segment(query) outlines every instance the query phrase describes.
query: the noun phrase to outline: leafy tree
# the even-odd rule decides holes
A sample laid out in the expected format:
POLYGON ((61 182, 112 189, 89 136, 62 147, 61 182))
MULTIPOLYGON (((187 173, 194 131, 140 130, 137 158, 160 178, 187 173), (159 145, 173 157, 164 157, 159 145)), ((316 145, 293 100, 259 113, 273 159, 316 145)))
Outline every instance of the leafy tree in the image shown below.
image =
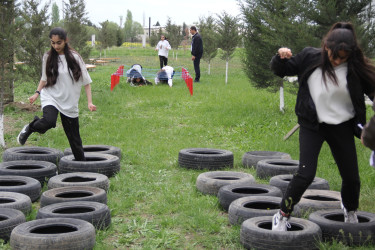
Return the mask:
POLYGON ((149 42, 151 47, 155 47, 160 39, 160 38, 162 34, 162 30, 160 27, 158 31, 159 32, 153 31, 151 34, 149 42))
POLYGON ((228 65, 230 60, 233 56, 233 54, 239 43, 241 39, 240 32, 240 26, 238 17, 233 17, 224 11, 221 15, 216 15, 218 16, 217 25, 218 46, 222 51, 221 59, 226 61, 226 76, 225 83, 227 83, 228 77, 228 65))
POLYGON ((59 8, 55 1, 52 6, 52 26, 57 26, 60 20, 59 9, 59 8))
POLYGON ((14 20, 17 15, 17 10, 15 0, 9 0, 5 1, 2 1, 0 11, 0 144, 3 148, 5 145, 4 135, 3 116, 4 104, 14 101, 13 88, 13 84, 15 77, 13 73, 14 61, 14 54, 15 44, 17 40, 15 35, 17 30, 14 20))
POLYGON ((26 64, 17 66, 17 73, 21 76, 23 80, 29 80, 37 83, 42 73, 42 58, 49 46, 49 41, 48 37, 50 28, 48 23, 49 19, 48 11, 49 5, 48 3, 40 8, 40 1, 36 0, 27 0, 23 2, 22 9, 20 12, 21 21, 20 36, 21 41, 17 50, 17 59, 25 63, 26 64))
POLYGON ((129 41, 130 42, 132 38, 132 27, 133 23, 132 14, 130 10, 127 10, 127 14, 126 19, 124 26, 125 40, 125 41, 129 41))
POLYGON ((168 17, 167 23, 166 25, 166 29, 168 40, 170 44, 173 49, 178 49, 178 47, 183 39, 182 30, 181 26, 175 25, 177 24, 172 24, 171 20, 172 19, 168 17))
POLYGON ((217 28, 215 22, 217 21, 211 16, 206 17, 208 18, 200 18, 199 27, 199 32, 201 35, 204 42, 204 51, 203 58, 208 64, 208 74, 210 74, 210 64, 212 59, 216 57, 218 50, 218 33, 216 32, 217 28))
POLYGON ((100 45, 101 50, 106 48, 109 47, 116 45, 117 41, 117 33, 119 29, 119 27, 116 23, 112 22, 109 22, 108 20, 99 24, 102 26, 98 36, 98 39, 101 43, 101 47, 100 45))
POLYGON ((83 59, 88 59, 91 49, 87 44, 87 39, 88 35, 86 27, 88 20, 86 16, 87 14, 85 10, 85 0, 67 0, 64 7, 65 21, 64 26, 68 34, 69 44, 81 55, 83 59))

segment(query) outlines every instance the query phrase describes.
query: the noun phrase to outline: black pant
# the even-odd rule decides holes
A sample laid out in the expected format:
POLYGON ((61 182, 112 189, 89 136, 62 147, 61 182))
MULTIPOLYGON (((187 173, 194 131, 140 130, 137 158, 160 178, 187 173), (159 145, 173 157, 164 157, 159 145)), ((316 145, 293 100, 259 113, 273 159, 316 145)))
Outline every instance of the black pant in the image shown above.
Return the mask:
POLYGON ((168 60, 168 58, 163 56, 161 56, 159 55, 160 64, 160 68, 164 68, 162 67, 167 66, 168 60))
MULTIPOLYGON (((338 125, 331 125, 323 123, 319 125, 319 131, 314 131, 300 126, 299 139, 300 151, 299 169, 289 184, 285 194, 281 203, 281 210, 286 213, 291 213, 295 204, 299 202, 303 194, 307 188, 312 182, 316 173, 318 158, 323 142, 326 141, 330 148, 334 159, 338 167, 342 179, 341 196, 344 207, 349 211, 357 210, 359 203, 360 185, 360 181, 355 143, 354 138, 353 121, 349 120, 338 125)), ((328 166, 320 166, 327 168, 328 166)))
MULTIPOLYGON (((72 118, 68 117, 61 113, 60 114, 62 123, 65 133, 67 137, 74 156, 76 161, 85 161, 84 151, 83 149, 82 142, 79 131, 79 121, 78 117, 76 118, 72 118)), ((57 116, 59 112, 54 106, 48 105, 43 108, 43 116, 41 119, 35 118, 29 125, 32 132, 37 132, 43 134, 50 129, 56 127, 57 116)))
POLYGON ((201 58, 195 57, 194 61, 193 61, 195 73, 195 80, 198 81, 200 80, 200 62, 201 58))

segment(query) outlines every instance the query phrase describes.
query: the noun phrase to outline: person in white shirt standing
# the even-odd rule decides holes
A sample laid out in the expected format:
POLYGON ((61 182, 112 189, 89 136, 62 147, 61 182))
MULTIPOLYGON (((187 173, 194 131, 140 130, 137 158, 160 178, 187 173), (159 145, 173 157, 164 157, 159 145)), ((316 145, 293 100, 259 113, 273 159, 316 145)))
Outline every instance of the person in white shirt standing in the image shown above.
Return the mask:
POLYGON ((86 161, 79 131, 78 109, 78 105, 82 86, 84 86, 87 98, 89 111, 95 111, 96 107, 92 102, 91 87, 90 83, 92 82, 81 56, 67 44, 67 32, 63 29, 58 27, 51 30, 49 36, 51 44, 51 48, 43 57, 42 75, 36 91, 29 99, 30 103, 34 103, 40 95, 43 114, 42 118, 35 116, 34 120, 29 124, 25 125, 17 138, 19 144, 24 145, 29 136, 34 132, 43 134, 50 129, 55 127, 59 112, 63 127, 76 161, 86 161))
POLYGON ((169 43, 166 39, 164 35, 161 35, 161 39, 158 43, 155 49, 156 51, 157 49, 159 57, 160 62, 160 66, 161 70, 164 66, 167 66, 168 62, 168 54, 171 47, 169 43))

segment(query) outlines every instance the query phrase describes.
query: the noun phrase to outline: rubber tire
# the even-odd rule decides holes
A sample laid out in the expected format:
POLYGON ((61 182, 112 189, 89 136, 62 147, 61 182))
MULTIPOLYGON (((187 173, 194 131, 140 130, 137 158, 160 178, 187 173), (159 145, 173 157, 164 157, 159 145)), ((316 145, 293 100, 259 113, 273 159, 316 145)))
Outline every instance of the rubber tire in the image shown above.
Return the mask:
POLYGON ((359 222, 358 224, 344 222, 344 215, 342 209, 334 209, 332 210, 319 210, 314 212, 309 215, 309 220, 319 225, 322 231, 324 241, 332 241, 334 238, 336 241, 340 241, 347 245, 351 246, 374 245, 375 243, 375 214, 361 211, 357 211, 357 215, 359 222))
POLYGON ((0 192, 0 210, 4 208, 10 208, 18 210, 22 212, 26 215, 30 213, 32 210, 32 203, 30 197, 26 195, 21 193, 11 192, 2 192, 4 191, 0 192))
POLYGON ((244 221, 241 226, 240 233, 240 243, 247 249, 267 250, 274 249, 302 249, 306 250, 315 249, 319 249, 319 243, 322 237, 322 232, 318 225, 308 220, 297 218, 290 218, 289 221, 291 228, 286 232, 272 231, 272 216, 263 216, 259 217, 255 217, 244 221))
POLYGON ((233 184, 231 185, 227 185, 220 188, 218 192, 218 199, 221 206, 225 211, 228 211, 230 204, 235 200, 243 197, 250 196, 269 196, 282 197, 282 191, 276 187, 264 184, 233 184))
POLYGON ((84 201, 76 201, 72 202, 67 202, 51 204, 43 207, 39 209, 35 219, 54 218, 72 218, 81 219, 86 221, 90 223, 97 229, 101 230, 109 227, 111 223, 111 218, 110 211, 107 205, 98 202, 84 201))
POLYGON ((299 161, 297 160, 281 159, 266 159, 258 161, 256 169, 256 173, 258 178, 262 178, 263 179, 283 174, 293 174, 297 172, 299 167, 299 161))
POLYGON ((179 166, 190 169, 200 169, 217 170, 225 168, 233 168, 234 157, 232 152, 227 150, 216 149, 208 148, 190 148, 186 149, 179 150, 178 160, 179 166))
MULTIPOLYGON (((278 187, 283 193, 284 194, 290 182, 293 177, 294 176, 290 174, 287 174, 283 175, 277 175, 272 177, 269 182, 270 185, 278 187)), ((328 181, 322 178, 316 177, 315 177, 313 181, 309 186, 308 189, 314 189, 325 190, 329 190, 330 188, 328 181)))
POLYGON ((74 186, 72 187, 66 187, 56 188, 43 192, 41 196, 40 203, 40 207, 43 207, 52 204, 64 202, 75 201, 93 201, 102 203, 107 205, 107 195, 105 190, 96 187, 74 186))
POLYGON ((7 241, 9 240, 12 230, 17 226, 27 221, 24 214, 20 211, 15 209, 9 208, 1 208, 0 211, 0 239, 7 241))
POLYGON ((48 184, 48 189, 59 188, 59 187, 80 186, 87 186, 96 187, 106 190, 104 191, 108 191, 110 182, 107 176, 102 174, 97 173, 83 172, 75 172, 73 173, 68 173, 57 175, 49 179, 48 184))
POLYGON ((22 224, 18 226, 12 231, 10 239, 10 245, 13 250, 30 249, 51 250, 49 249, 70 250, 93 249, 95 244, 95 229, 93 225, 83 220, 68 218, 49 218, 47 219, 42 219, 30 221, 22 224))
POLYGON ((30 197, 31 201, 34 202, 38 200, 40 196, 41 189, 41 185, 39 181, 33 178, 24 176, 20 176, 4 175, 5 176, 0 176, 0 191, 21 193, 26 195, 30 197))
POLYGON ((45 161, 25 160, 20 160, 16 161, 12 161, 0 163, 0 175, 8 175, 27 176, 38 180, 41 184, 43 186, 46 181, 53 176, 57 175, 57 166, 53 163, 45 161))
POLYGON ((242 162, 243 166, 248 167, 252 167, 256 168, 257 164, 258 161, 266 159, 291 159, 291 157, 289 154, 281 152, 273 151, 249 151, 244 154, 242 158, 242 162))
POLYGON ((237 225, 237 224, 241 225, 243 221, 254 217, 267 216, 272 216, 279 211, 282 199, 281 197, 265 196, 247 196, 249 197, 244 197, 234 200, 230 205, 228 210, 228 214, 229 222, 233 225, 237 225))
POLYGON ((248 184, 255 183, 255 179, 251 174, 239 172, 229 171, 213 171, 211 172, 206 172, 201 174, 197 177, 196 184, 197 189, 204 194, 214 195, 216 196, 219 190, 223 186, 233 184, 241 183, 248 184))
POLYGON ((74 155, 68 155, 61 158, 59 165, 59 173, 61 174, 65 173, 82 172, 90 172, 103 174, 109 177, 113 177, 116 173, 120 171, 120 159, 116 156, 108 154, 92 153, 85 153, 86 161, 75 161, 74 155))
POLYGON ((330 209, 341 209, 341 193, 336 191, 328 190, 317 190, 309 189, 311 190, 306 190, 302 196, 300 201, 294 207, 293 215, 299 217, 305 216, 315 211, 325 209, 323 210, 330 209))
POLYGON ((56 164, 57 166, 60 160, 62 156, 63 158, 63 152, 57 149, 45 147, 28 146, 28 147, 24 146, 22 147, 18 147, 10 148, 4 151, 3 156, 3 162, 21 160, 30 160, 47 161, 56 164))
MULTIPOLYGON (((101 153, 114 155, 120 158, 121 160, 121 149, 117 147, 106 145, 83 145, 84 152, 87 153, 101 153)), ((73 154, 71 148, 66 148, 64 151, 64 156, 73 154)))

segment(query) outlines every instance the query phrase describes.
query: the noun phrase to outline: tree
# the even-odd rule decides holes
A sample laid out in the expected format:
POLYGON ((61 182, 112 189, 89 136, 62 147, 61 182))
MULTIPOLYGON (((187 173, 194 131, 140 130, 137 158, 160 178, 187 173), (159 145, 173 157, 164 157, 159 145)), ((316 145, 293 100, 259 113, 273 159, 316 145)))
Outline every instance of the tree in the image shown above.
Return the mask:
POLYGON ((54 2, 52 6, 52 26, 57 26, 60 20, 59 9, 58 5, 54 2))
POLYGON ((3 118, 4 104, 8 103, 13 101, 13 83, 15 77, 13 73, 14 61, 14 55, 15 43, 17 40, 15 35, 17 30, 14 21, 17 14, 15 0, 9 0, 7 1, 2 1, 0 12, 0 144, 3 148, 5 146, 4 133, 3 118))
POLYGON ((222 15, 218 15, 217 26, 218 43, 218 47, 222 49, 221 59, 226 61, 226 76, 225 83, 227 83, 228 77, 228 65, 230 60, 233 56, 233 54, 239 43, 241 38, 240 33, 240 26, 238 17, 233 17, 224 11, 222 15))
POLYGON ((132 14, 130 10, 127 10, 127 14, 126 19, 124 26, 125 41, 129 42, 133 42, 136 41, 136 38, 138 34, 142 34, 144 33, 143 26, 138 22, 134 22, 132 16, 132 14))
POLYGON ((109 47, 116 45, 117 41, 117 31, 119 30, 119 26, 115 23, 113 22, 109 22, 108 20, 99 24, 102 26, 98 36, 98 39, 101 43, 101 47, 100 45, 101 50, 106 48, 109 47))
POLYGON ((199 32, 201 35, 204 42, 204 51, 203 58, 208 64, 208 74, 210 74, 210 64, 212 59, 216 57, 218 50, 218 33, 216 32, 217 28, 215 22, 217 21, 211 16, 206 17, 208 18, 200 18, 199 27, 199 32))
POLYGON ((27 0, 23 2, 22 9, 20 12, 21 21, 20 36, 19 38, 21 42, 17 48, 17 59, 25 63, 25 64, 17 66, 17 74, 22 77, 22 81, 29 80, 37 83, 42 73, 42 58, 49 46, 49 23, 48 25, 49 17, 48 13, 49 3, 46 4, 40 8, 39 5, 40 1, 36 0, 27 0))
POLYGON ((166 25, 166 29, 168 40, 170 44, 173 49, 178 49, 178 47, 183 39, 182 31, 181 26, 175 25, 177 24, 172 24, 171 20, 172 19, 168 17, 167 23, 166 25))
POLYGON ((81 55, 83 59, 88 59, 91 49, 87 44, 87 36, 88 38, 87 30, 85 25, 88 21, 86 17, 85 4, 85 0, 68 0, 65 4, 64 8, 65 20, 64 26, 68 34, 69 44, 81 55))

